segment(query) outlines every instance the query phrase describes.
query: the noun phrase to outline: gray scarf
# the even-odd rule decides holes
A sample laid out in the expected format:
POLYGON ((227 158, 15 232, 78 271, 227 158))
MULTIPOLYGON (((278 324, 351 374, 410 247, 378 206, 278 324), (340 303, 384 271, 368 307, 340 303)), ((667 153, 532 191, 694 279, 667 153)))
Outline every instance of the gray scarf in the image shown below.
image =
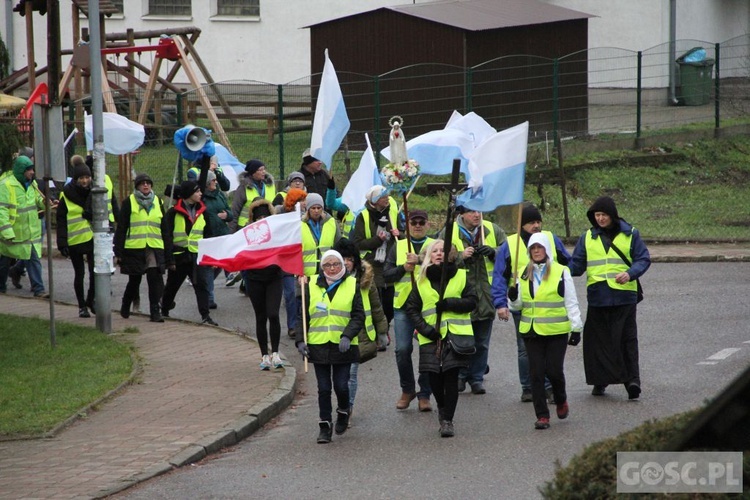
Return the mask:
POLYGON ((153 206, 155 195, 154 191, 150 191, 148 195, 145 195, 141 192, 136 190, 134 193, 135 199, 139 206, 143 208, 146 212, 150 212, 150 211, 153 206))

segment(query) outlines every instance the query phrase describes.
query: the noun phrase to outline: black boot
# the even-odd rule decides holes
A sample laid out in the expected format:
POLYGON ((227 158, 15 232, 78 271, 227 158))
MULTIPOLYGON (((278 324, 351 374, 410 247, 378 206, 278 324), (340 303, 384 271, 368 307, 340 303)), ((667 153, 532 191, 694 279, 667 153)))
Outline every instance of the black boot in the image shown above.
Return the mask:
POLYGON ((349 410, 337 409, 337 419, 335 425, 335 434, 340 435, 347 431, 349 419, 349 410))
POLYGON ((123 295, 120 311, 121 318, 122 317, 128 319, 130 315, 131 300, 127 295, 123 295))
POLYGON ((91 315, 88 310, 87 307, 83 306, 85 307, 79 307, 79 318, 89 318, 92 316, 91 315))
POLYGON ((453 437, 455 434, 453 422, 449 420, 444 420, 441 425, 440 432, 441 437, 453 437))
POLYGON ((153 322, 157 322, 162 323, 164 322, 164 318, 162 317, 160 309, 161 309, 159 305, 158 304, 156 305, 152 305, 150 308, 150 321, 153 322))
POLYGON ((325 444, 331 442, 332 436, 332 423, 329 421, 320 421, 319 423, 320 431, 317 439, 317 443, 321 444, 325 444))

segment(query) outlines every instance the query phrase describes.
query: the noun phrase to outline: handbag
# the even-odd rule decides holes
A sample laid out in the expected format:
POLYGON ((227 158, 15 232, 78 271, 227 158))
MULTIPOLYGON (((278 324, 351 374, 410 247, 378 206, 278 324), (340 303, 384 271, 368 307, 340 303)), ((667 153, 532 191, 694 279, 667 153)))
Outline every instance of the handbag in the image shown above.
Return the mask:
MULTIPOLYGON (((633 264, 616 245, 610 240, 610 246, 613 251, 618 254, 618 255, 630 268, 633 264)), ((640 280, 636 278, 637 290, 637 303, 640 303, 644 298, 643 289, 640 280)))
POLYGON ((475 341, 473 335, 456 335, 448 331, 446 338, 446 346, 457 355, 462 356, 470 356, 476 353, 475 341))

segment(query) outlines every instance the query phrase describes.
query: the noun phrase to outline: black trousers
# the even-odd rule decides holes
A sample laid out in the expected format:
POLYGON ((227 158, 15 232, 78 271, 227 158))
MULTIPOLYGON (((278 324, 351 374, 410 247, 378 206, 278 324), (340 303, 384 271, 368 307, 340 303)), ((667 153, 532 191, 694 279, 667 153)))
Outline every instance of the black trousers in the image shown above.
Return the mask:
POLYGON ((88 306, 93 308, 95 290, 94 259, 93 251, 79 251, 74 245, 69 248, 69 255, 74 271, 74 289, 79 309, 88 306), (84 284, 86 269, 86 264, 88 264, 89 280, 89 286, 88 293, 84 296, 84 284))
POLYGON ((636 304, 619 306, 605 307, 589 307, 583 333, 583 352, 586 383, 590 385, 604 385, 620 383, 626 384, 634 382, 640 385, 639 362, 639 355, 636 316, 637 308, 636 304))
MULTIPOLYGON (((159 310, 160 304, 164 291, 164 281, 161 271, 157 268, 149 268, 146 272, 150 310, 152 314, 159 310)), ((123 297, 123 302, 125 310, 130 310, 133 300, 140 297, 139 290, 142 279, 142 275, 135 275, 131 274, 127 283, 123 297)))
POLYGON ((458 380, 460 367, 456 367, 451 369, 439 372, 428 372, 431 389, 437 403, 441 418, 448 421, 452 421, 456 410, 459 395, 458 390, 458 380))
POLYGON ((246 291, 252 303, 256 319, 256 335, 262 355, 268 355, 268 337, 270 331, 271 352, 278 352, 280 340, 280 323, 279 314, 283 289, 283 279, 280 277, 274 280, 266 281, 246 279, 246 291))
POLYGON ((524 341, 528 357, 533 403, 537 418, 549 418, 550 414, 545 391, 545 375, 551 384, 556 404, 561 404, 567 402, 566 385, 564 371, 564 360, 567 347, 568 335, 560 334, 561 335, 538 336, 524 336, 524 341))
POLYGON ((186 252, 176 257, 176 267, 174 271, 169 271, 162 301, 162 307, 168 309, 186 278, 190 276, 197 302, 198 310, 202 319, 209 315, 209 294, 206 280, 205 273, 198 272, 199 268, 197 261, 197 254, 186 252))
POLYGON ((394 315, 394 307, 393 305, 395 293, 395 288, 392 286, 385 287, 379 287, 377 288, 385 316, 389 325, 393 319, 394 315))

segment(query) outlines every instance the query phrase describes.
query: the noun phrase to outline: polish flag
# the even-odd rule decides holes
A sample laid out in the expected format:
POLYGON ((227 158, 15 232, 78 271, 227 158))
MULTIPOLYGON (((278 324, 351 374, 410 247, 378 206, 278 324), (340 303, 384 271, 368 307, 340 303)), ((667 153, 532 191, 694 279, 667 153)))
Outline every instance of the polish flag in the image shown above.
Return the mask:
POLYGON ((300 211, 298 206, 297 211, 271 216, 252 223, 232 234, 213 238, 201 239, 198 245, 198 264, 206 266, 215 266, 230 272, 263 268, 274 264, 290 274, 303 275, 300 211))

